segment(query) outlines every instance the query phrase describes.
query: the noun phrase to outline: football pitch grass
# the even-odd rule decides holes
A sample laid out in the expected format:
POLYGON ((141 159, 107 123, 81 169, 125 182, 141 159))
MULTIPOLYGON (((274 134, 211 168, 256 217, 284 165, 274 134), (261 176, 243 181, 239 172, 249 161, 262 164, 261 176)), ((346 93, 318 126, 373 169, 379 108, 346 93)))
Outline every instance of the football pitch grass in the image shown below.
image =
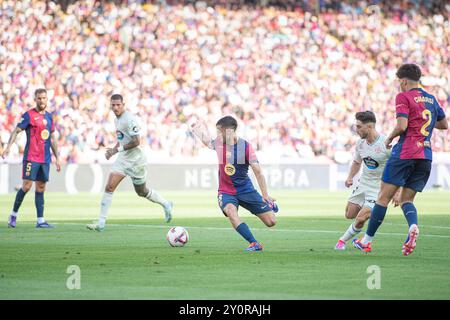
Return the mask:
POLYGON ((6 223, 14 198, 13 194, 0 196, 0 299, 284 299, 450 299, 450 191, 428 191, 418 196, 419 223, 421 232, 415 253, 407 257, 401 256, 401 247, 407 232, 406 222, 399 208, 390 207, 373 245, 373 253, 366 255, 353 248, 349 242, 346 252, 333 251, 336 241, 349 225, 343 214, 348 192, 302 191, 273 191, 280 208, 277 227, 270 229, 244 209, 239 210, 243 221, 247 222, 256 237, 264 246, 264 252, 245 253, 246 242, 234 231, 218 209, 215 191, 161 192, 164 196, 174 201, 174 220, 168 224, 164 223, 162 208, 127 192, 116 193, 113 199, 106 230, 101 233, 86 230, 85 225, 98 217, 101 195, 46 193, 46 218, 57 227, 52 230, 35 230, 34 191, 28 194, 21 208, 16 229, 8 229, 6 223), (185 226, 190 234, 190 242, 184 248, 171 248, 165 238, 169 226, 185 226), (68 290, 67 285, 70 265, 79 266, 81 289, 68 290), (374 279, 371 266, 378 268, 381 289, 369 289, 367 283, 374 279))

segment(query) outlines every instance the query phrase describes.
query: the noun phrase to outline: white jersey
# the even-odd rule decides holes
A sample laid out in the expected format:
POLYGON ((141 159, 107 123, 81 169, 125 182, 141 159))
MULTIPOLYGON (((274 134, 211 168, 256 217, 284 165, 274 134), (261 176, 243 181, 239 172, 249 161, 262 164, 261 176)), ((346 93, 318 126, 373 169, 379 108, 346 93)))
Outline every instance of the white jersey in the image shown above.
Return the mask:
MULTIPOLYGON (((140 127, 139 122, 136 116, 127 111, 125 111, 120 117, 115 119, 116 132, 118 141, 121 146, 127 145, 132 141, 132 137, 140 134, 140 127)), ((129 164, 133 164, 146 163, 145 155, 139 147, 135 147, 135 148, 119 152, 117 162, 128 162, 129 164)))
POLYGON ((363 167, 361 176, 360 176, 358 185, 362 188, 371 189, 378 193, 379 187, 380 189, 381 178, 385 165, 391 154, 391 150, 386 148, 385 144, 386 136, 380 135, 374 143, 370 144, 369 145, 365 139, 360 139, 357 143, 354 157, 354 161, 359 163, 363 162, 362 167, 363 167))

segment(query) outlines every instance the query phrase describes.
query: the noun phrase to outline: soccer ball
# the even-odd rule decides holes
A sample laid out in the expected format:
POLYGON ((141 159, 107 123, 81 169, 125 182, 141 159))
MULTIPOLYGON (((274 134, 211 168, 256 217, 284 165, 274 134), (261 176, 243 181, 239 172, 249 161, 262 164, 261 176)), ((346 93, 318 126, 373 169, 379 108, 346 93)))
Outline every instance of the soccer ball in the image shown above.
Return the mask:
POLYGON ((182 227, 178 226, 176 227, 172 227, 168 232, 166 237, 169 243, 172 247, 181 247, 185 245, 188 241, 189 239, 189 235, 186 229, 182 227))

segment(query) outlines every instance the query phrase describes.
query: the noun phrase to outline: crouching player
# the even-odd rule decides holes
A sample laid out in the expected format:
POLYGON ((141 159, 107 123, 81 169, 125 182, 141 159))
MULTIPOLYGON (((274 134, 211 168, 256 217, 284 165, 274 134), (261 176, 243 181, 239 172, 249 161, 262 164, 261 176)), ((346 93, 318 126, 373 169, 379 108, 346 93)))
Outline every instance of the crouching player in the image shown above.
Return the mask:
POLYGON ((219 162, 219 178, 218 203, 223 213, 230 221, 235 230, 250 244, 245 251, 259 251, 264 250, 262 246, 255 238, 246 223, 241 221, 238 214, 238 207, 242 206, 258 217, 266 226, 271 227, 275 225, 276 221, 274 212, 278 211, 275 200, 268 195, 266 181, 253 149, 249 143, 236 135, 237 122, 232 116, 226 116, 219 120, 216 125, 217 133, 217 138, 212 140, 209 136, 205 121, 200 121, 192 126, 194 134, 209 148, 216 151, 219 162), (262 196, 256 191, 248 175, 248 169, 250 165, 255 175, 261 190, 262 196))

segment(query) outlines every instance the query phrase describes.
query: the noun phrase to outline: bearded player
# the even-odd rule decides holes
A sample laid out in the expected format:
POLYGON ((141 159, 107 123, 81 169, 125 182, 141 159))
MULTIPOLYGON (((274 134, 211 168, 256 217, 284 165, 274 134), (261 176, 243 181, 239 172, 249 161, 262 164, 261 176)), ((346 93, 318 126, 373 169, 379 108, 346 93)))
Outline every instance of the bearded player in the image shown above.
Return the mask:
POLYGON ((385 143, 386 137, 378 133, 375 127, 376 123, 376 118, 374 113, 370 111, 365 111, 356 113, 356 132, 361 138, 357 143, 353 160, 348 177, 345 182, 346 187, 353 186, 352 193, 348 200, 346 211, 346 218, 354 220, 345 233, 340 238, 335 246, 335 250, 345 250, 345 245, 347 241, 351 239, 361 231, 365 223, 370 217, 371 210, 375 204, 379 191, 382 173, 386 163, 390 155, 390 150, 385 147, 385 143), (360 170, 363 166, 361 176, 356 184, 352 183, 355 176, 360 170))
POLYGON ((52 228, 54 227, 44 220, 44 193, 49 177, 51 158, 50 148, 55 156, 57 172, 61 169, 55 133, 55 124, 52 115, 46 111, 48 99, 46 90, 41 88, 36 90, 34 96, 36 107, 26 112, 22 116, 21 121, 13 131, 6 147, 2 154, 3 159, 8 156, 11 147, 20 132, 25 131, 27 136, 27 140, 23 157, 22 186, 17 192, 14 203, 8 222, 8 227, 15 229, 19 210, 25 196, 35 182, 35 203, 37 215, 37 221, 36 228, 52 228))
POLYGON ((399 188, 403 187, 400 194, 400 204, 409 227, 408 234, 402 248, 402 254, 406 256, 414 251, 419 233, 417 209, 414 205, 414 200, 417 192, 422 192, 430 175, 432 164, 431 138, 434 129, 447 130, 448 124, 445 114, 435 97, 418 86, 422 74, 419 66, 412 64, 404 64, 397 70, 396 74, 400 84, 401 93, 397 94, 395 101, 396 109, 397 124, 385 142, 386 147, 390 149, 392 141, 397 137, 401 137, 398 142, 393 148, 391 155, 383 172, 381 187, 376 204, 372 210, 367 230, 363 238, 359 240, 355 238, 353 243, 355 247, 367 253, 372 251, 371 245, 376 232, 384 219, 387 209, 387 205, 399 188))
POLYGON ((123 179, 127 176, 131 177, 137 195, 145 198, 152 202, 157 203, 163 207, 165 214, 165 221, 170 222, 172 218, 172 213, 173 203, 164 199, 156 190, 147 188, 146 184, 147 170, 147 160, 145 155, 139 147, 140 143, 140 128, 136 116, 125 110, 125 106, 122 95, 115 94, 111 96, 110 102, 111 108, 116 117, 115 122, 118 143, 112 148, 108 148, 105 155, 108 160, 117 153, 118 155, 108 179, 101 202, 100 218, 97 223, 87 225, 88 230, 103 231, 105 227, 109 209, 112 201, 113 193, 123 179))
POLYGON ((275 200, 269 196, 265 179, 252 146, 245 140, 236 136, 237 122, 232 116, 226 116, 218 121, 216 125, 217 133, 217 139, 210 139, 205 121, 198 121, 193 127, 193 132, 207 147, 216 151, 219 163, 219 179, 218 202, 223 213, 230 221, 235 230, 250 244, 245 251, 259 251, 263 250, 262 245, 254 237, 247 224, 241 221, 237 211, 240 205, 258 217, 266 226, 271 227, 275 225, 276 221, 274 212, 278 211, 275 200), (251 167, 255 175, 261 190, 262 196, 256 191, 248 175, 248 168, 251 167))

